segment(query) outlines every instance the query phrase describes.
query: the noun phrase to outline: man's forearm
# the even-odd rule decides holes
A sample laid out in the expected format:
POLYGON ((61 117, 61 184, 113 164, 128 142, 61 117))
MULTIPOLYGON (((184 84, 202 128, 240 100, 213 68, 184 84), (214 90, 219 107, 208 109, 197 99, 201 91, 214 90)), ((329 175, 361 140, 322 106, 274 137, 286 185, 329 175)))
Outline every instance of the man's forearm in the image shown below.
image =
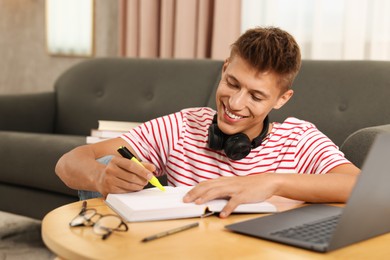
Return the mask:
POLYGON ((97 163, 94 157, 93 152, 88 150, 85 146, 81 146, 63 155, 57 163, 55 170, 58 177, 69 187, 73 189, 97 191, 96 185, 96 181, 98 176, 102 171, 104 165, 97 163))
POLYGON ((281 174, 276 176, 277 187, 276 195, 302 201, 319 203, 324 202, 346 202, 355 184, 357 176, 356 174, 334 173, 329 173, 321 175, 299 174, 281 174))

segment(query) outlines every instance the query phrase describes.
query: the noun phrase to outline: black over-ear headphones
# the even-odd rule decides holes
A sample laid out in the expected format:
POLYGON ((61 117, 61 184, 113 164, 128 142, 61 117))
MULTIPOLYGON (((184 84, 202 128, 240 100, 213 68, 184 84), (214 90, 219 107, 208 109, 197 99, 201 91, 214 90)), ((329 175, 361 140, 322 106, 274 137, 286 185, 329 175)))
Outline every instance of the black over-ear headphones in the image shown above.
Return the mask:
POLYGON ((246 157, 250 153, 251 149, 255 148, 261 145, 262 142, 268 132, 269 126, 269 121, 268 114, 265 118, 263 124, 263 129, 259 135, 251 142, 249 138, 246 134, 242 133, 232 134, 234 135, 228 135, 224 133, 218 128, 217 121, 217 114, 213 117, 213 121, 209 128, 208 133, 209 133, 208 140, 208 144, 211 149, 218 150, 223 150, 228 157, 233 160, 240 160, 246 157))

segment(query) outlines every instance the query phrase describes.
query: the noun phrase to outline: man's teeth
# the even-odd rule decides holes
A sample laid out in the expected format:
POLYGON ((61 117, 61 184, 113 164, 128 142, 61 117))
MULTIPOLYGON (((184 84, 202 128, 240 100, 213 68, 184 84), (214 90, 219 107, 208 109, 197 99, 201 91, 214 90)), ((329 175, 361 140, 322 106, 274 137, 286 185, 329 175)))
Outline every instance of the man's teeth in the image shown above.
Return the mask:
POLYGON ((225 111, 228 116, 233 119, 239 119, 243 118, 243 117, 235 115, 236 114, 233 114, 226 110, 227 111, 225 111))

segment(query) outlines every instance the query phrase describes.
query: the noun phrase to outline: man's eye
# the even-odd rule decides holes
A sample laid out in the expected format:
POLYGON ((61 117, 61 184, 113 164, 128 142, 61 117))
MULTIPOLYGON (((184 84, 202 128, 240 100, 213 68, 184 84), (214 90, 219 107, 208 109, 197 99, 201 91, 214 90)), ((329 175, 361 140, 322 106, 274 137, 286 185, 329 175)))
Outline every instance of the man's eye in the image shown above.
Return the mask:
POLYGON ((232 88, 238 88, 240 87, 236 84, 230 83, 232 82, 227 81, 228 86, 232 88))
POLYGON ((256 101, 257 102, 262 100, 262 99, 256 96, 252 95, 252 100, 256 101))

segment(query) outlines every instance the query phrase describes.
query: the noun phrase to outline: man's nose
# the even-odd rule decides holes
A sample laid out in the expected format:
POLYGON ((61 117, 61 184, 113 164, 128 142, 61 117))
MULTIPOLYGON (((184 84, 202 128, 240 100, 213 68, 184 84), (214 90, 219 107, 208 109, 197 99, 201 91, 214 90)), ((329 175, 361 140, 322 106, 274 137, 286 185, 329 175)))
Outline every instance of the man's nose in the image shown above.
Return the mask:
POLYGON ((229 104, 231 109, 236 110, 240 110, 245 107, 246 103, 245 94, 243 91, 238 91, 240 92, 237 92, 230 97, 229 104))

